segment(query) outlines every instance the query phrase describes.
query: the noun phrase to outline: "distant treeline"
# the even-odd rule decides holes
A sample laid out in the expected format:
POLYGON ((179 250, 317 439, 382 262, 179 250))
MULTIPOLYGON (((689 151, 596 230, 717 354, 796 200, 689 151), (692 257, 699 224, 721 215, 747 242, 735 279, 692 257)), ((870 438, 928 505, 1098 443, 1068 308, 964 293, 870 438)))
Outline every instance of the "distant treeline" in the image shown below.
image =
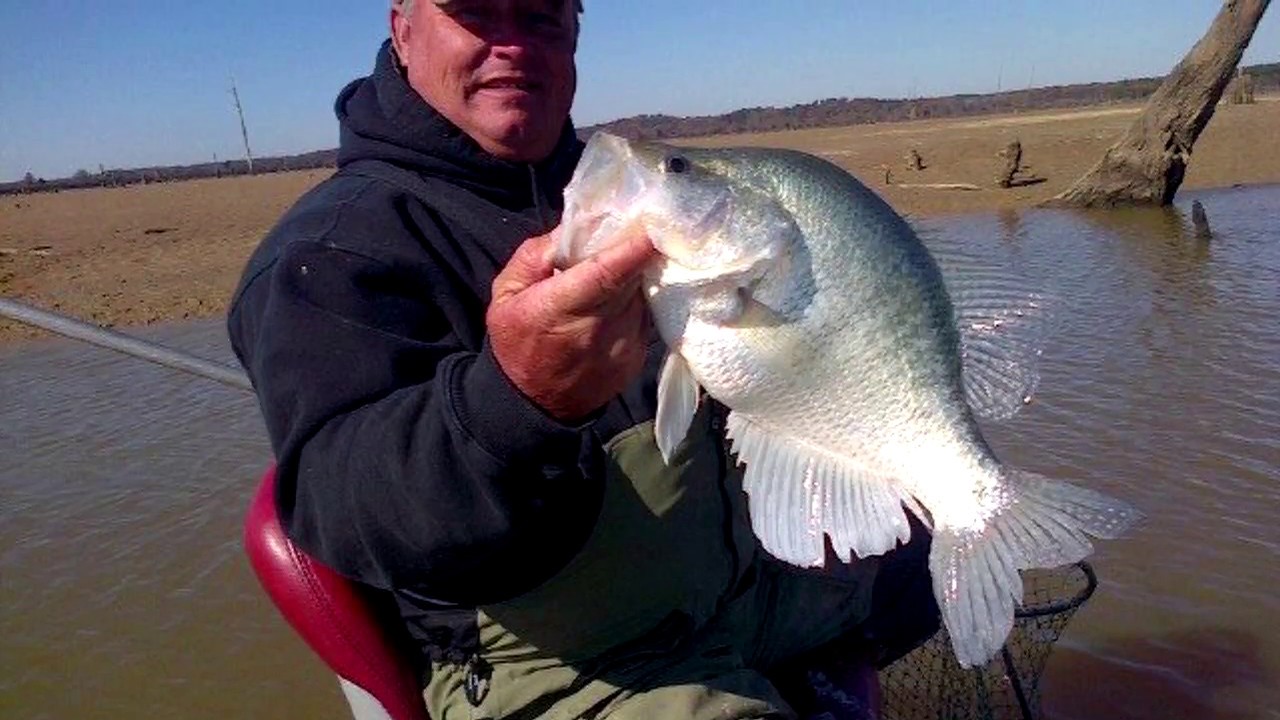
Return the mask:
MULTIPOLYGON (((0 183, 0 195, 55 191, 97 187, 114 187, 205 178, 225 177, 250 174, 246 159, 177 166, 163 166, 123 169, 100 169, 96 172, 81 170, 69 177, 47 180, 29 175, 18 182, 0 183)), ((333 167, 336 163, 337 149, 330 149, 295 155, 253 158, 253 174, 333 167)))
MULTIPOLYGON (((658 139, 841 126, 933 118, 948 118, 1134 102, 1143 100, 1157 88, 1164 78, 1142 78, 1109 82, 1054 86, 1003 92, 914 99, 835 98, 782 108, 774 107, 747 108, 716 116, 679 117, 664 115, 641 115, 579 129, 583 138, 600 129, 635 139, 658 139)), ((48 180, 30 175, 16 182, 0 183, 0 195, 95 187, 106 187, 248 174, 248 163, 242 159, 189 165, 123 169, 80 170, 70 177, 48 180)), ((296 155, 254 158, 254 174, 333 167, 336 162, 336 148, 296 155)), ((1257 94, 1280 92, 1280 62, 1245 67, 1257 94)))
MULTIPOLYGON (((723 115, 688 117, 645 115, 618 120, 582 129, 584 137, 598 129, 635 139, 661 139, 832 127, 933 118, 945 118, 1079 107, 1142 101, 1155 91, 1162 81, 1163 77, 1124 80, 1111 82, 1053 86, 986 94, 970 94, 931 98, 886 100, 865 98, 835 98, 782 108, 768 107, 741 109, 723 115)), ((1256 94, 1280 91, 1280 62, 1244 68, 1244 72, 1251 76, 1256 94)))

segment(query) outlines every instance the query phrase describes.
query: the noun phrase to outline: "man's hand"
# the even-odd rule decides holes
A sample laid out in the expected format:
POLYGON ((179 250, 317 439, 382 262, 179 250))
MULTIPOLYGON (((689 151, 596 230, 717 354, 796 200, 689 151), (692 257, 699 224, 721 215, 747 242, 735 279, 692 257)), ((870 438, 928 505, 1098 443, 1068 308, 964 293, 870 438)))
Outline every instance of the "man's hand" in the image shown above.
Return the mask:
POLYGON ((558 230, 524 242, 493 282, 493 297, 486 316, 490 345, 500 367, 523 394, 559 421, 571 422, 586 417, 622 391, 642 371, 650 330, 649 314, 640 290, 640 272, 657 254, 648 238, 638 233, 556 275, 550 254, 558 239, 558 230))

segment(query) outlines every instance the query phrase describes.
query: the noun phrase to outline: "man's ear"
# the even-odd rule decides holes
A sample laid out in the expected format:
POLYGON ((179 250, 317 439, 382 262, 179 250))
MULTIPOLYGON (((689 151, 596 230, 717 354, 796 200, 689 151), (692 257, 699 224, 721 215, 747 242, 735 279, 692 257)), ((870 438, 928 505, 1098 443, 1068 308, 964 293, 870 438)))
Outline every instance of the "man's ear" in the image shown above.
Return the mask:
POLYGON ((406 65, 405 59, 408 55, 409 42, 412 30, 410 18, 404 14, 398 5, 393 5, 390 11, 390 25, 392 46, 396 56, 402 66, 406 65))

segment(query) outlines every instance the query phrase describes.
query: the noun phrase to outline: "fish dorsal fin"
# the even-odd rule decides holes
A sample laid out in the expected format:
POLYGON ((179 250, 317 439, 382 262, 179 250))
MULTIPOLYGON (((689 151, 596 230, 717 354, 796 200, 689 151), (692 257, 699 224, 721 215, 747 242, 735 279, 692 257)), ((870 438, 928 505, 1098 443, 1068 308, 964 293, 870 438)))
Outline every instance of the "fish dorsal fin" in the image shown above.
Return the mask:
POLYGON ((666 356, 660 375, 657 398, 657 408, 654 429, 657 444, 664 461, 668 464, 676 449, 686 436, 699 405, 699 386, 686 360, 672 349, 666 356))
POLYGON ((994 420, 1009 419, 1029 402, 1037 387, 1039 379, 1038 361, 1050 329, 1050 315, 1047 295, 1030 290, 1029 283, 1012 269, 952 251, 933 254, 940 267, 954 310, 960 337, 964 389, 967 402, 978 416, 994 420))
POLYGON ((850 563, 853 553, 861 558, 881 554, 910 539, 910 527, 902 505, 905 494, 893 480, 850 461, 788 437, 768 432, 736 411, 729 413, 726 430, 740 462, 746 463, 744 482, 753 529, 765 550, 779 559, 798 566, 821 566, 825 558, 824 535, 829 535, 838 558, 850 563))

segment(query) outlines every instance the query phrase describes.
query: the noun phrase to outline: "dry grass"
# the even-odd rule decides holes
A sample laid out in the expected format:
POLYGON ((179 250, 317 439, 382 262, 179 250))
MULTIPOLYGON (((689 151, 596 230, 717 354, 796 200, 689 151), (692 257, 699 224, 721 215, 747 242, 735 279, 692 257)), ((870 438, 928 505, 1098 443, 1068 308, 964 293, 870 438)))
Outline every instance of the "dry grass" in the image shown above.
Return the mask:
MULTIPOLYGON (((222 314, 248 254, 290 204, 329 173, 309 171, 245 178, 212 179, 178 183, 0 198, 0 295, 24 300, 105 325, 127 325, 222 314)), ((921 216, 1028 207, 1057 193, 1083 173, 1132 119, 1138 107, 1110 107, 1075 111, 860 126, 742 136, 722 136, 682 142, 704 145, 747 144, 796 148, 825 156, 853 172, 905 214, 921 216), (1015 137, 1022 142, 1024 163, 1046 182, 1003 190, 992 185, 1000 163, 995 154, 1015 137), (965 191, 883 184, 885 165, 902 184, 974 184, 982 189, 965 191), (909 172, 903 157, 913 147, 922 154, 927 168, 909 172)), ((1191 188, 1280 181, 1280 102, 1270 98, 1251 106, 1222 106, 1199 142, 1184 187, 1191 188)), ((35 332, 0 320, 0 340, 32 336, 35 332)))

